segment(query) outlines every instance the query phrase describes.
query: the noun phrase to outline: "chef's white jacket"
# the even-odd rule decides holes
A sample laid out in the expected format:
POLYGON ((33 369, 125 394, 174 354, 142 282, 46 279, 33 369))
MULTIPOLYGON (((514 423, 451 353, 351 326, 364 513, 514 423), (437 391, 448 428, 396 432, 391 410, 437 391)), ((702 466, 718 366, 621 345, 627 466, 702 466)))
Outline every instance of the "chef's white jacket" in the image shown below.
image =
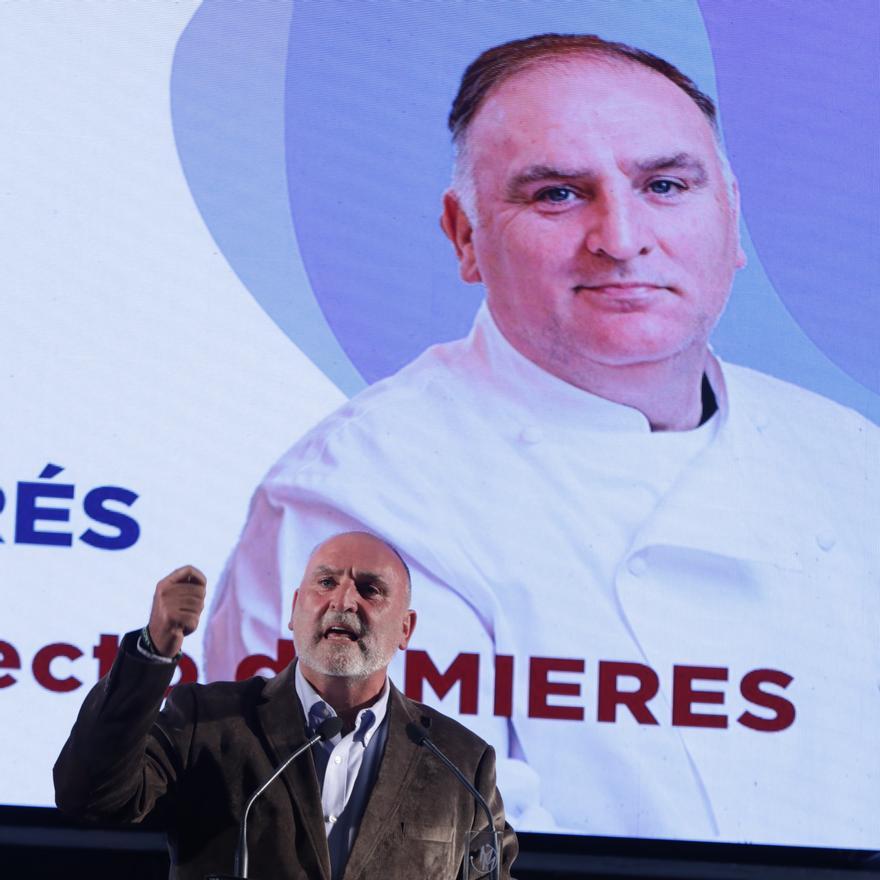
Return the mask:
MULTIPOLYGON (((877 492, 880 431, 859 415, 817 395, 751 370, 712 361, 708 373, 721 409, 694 432, 652 433, 642 413, 591 395, 544 372, 505 342, 484 305, 469 338, 431 348, 398 374, 365 390, 306 435, 272 468, 254 495, 244 531, 218 586, 205 634, 208 677, 230 677, 245 654, 272 653, 289 617, 290 599, 314 545, 340 530, 367 529, 391 541, 410 562, 419 621, 410 648, 426 650, 442 672, 460 651, 480 656, 479 714, 460 717, 498 749, 500 786, 521 831, 556 825, 580 833, 880 848, 880 500, 877 492), (641 724, 623 707, 614 722, 597 721, 597 669, 600 660, 641 663, 657 673, 661 690, 649 704, 658 724, 641 724), (693 711, 727 717, 724 729, 672 726, 672 669, 679 664, 726 669, 727 681, 697 681, 693 689, 722 692, 723 703, 694 705, 693 711), (795 721, 782 732, 759 732, 736 721, 744 711, 773 717, 740 695, 740 680, 753 669, 775 669, 792 678, 788 687, 766 687, 795 706, 795 721), (552 672, 550 681, 574 685, 575 694, 549 696, 548 703, 582 708, 582 719, 529 718, 529 657, 583 660, 583 672, 552 672), (515 683, 511 721, 493 715, 494 654, 514 656, 515 683)), ((433 704, 456 715, 458 687, 433 704)))

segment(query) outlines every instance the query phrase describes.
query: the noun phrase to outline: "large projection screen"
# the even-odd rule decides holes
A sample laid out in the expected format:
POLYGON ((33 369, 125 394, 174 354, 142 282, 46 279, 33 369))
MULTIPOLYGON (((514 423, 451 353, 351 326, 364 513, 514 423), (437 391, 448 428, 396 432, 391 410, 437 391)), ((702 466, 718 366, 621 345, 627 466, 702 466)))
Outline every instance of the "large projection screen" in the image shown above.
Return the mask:
POLYGON ((290 659, 289 605, 311 547, 334 532, 364 528, 394 542, 411 566, 419 623, 409 649, 391 664, 397 686, 459 719, 494 745, 508 816, 523 831, 880 850, 880 498, 878 494, 880 202, 878 41, 880 10, 874 0, 780 2, 707 0, 404 2, 182 0, 174 3, 9 3, 0 5, 0 88, 3 94, 0 379, 5 416, 0 493, 0 804, 51 806, 51 768, 87 691, 110 667, 121 635, 146 623, 155 581, 186 562, 208 574, 210 608, 187 643, 178 678, 188 681, 270 674, 290 659), (454 249, 437 223, 454 156, 445 120, 465 67, 489 46, 542 33, 589 33, 642 48, 672 62, 718 103, 720 131, 742 204, 738 228, 745 261, 711 341, 718 413, 694 431, 650 431, 643 417, 555 378, 507 343, 483 306, 484 286, 462 281, 454 249))

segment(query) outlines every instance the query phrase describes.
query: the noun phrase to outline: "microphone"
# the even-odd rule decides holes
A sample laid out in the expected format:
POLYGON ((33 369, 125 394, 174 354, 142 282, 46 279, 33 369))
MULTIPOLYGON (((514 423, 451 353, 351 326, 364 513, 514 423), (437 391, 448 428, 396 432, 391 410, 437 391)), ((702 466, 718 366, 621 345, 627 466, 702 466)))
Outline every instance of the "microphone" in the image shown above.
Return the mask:
POLYGON ((252 795, 248 801, 240 821, 238 846, 236 850, 233 875, 210 875, 206 880, 247 880, 248 862, 247 829, 247 821, 250 809, 256 800, 281 773, 298 757, 313 747, 317 742, 331 739, 341 732, 344 722, 338 717, 329 717, 319 725, 315 734, 303 745, 293 753, 275 769, 271 775, 252 795))
POLYGON ((487 859, 482 849, 479 854, 479 864, 475 864, 470 849, 470 840, 466 847, 464 869, 464 880, 469 877, 469 865, 479 872, 475 877, 488 873, 492 880, 500 880, 501 853, 500 834, 495 828, 493 815, 487 802, 479 791, 450 759, 444 754, 428 736, 425 728, 430 725, 430 718, 423 717, 421 725, 414 722, 407 723, 406 732, 408 736, 416 745, 425 747, 437 757, 455 776, 469 792, 485 813, 491 834, 491 858, 487 859))

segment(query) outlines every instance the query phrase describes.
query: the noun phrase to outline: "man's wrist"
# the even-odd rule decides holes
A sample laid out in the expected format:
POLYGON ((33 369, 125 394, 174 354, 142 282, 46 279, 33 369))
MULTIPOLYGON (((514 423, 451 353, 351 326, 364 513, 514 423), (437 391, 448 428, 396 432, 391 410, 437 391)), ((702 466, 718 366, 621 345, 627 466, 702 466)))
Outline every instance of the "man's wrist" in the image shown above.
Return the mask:
POLYGON ((178 651, 173 657, 167 657, 159 653, 151 637, 148 625, 145 625, 140 632, 136 646, 139 653, 143 656, 155 662, 159 662, 167 664, 175 663, 182 657, 182 651, 178 651))

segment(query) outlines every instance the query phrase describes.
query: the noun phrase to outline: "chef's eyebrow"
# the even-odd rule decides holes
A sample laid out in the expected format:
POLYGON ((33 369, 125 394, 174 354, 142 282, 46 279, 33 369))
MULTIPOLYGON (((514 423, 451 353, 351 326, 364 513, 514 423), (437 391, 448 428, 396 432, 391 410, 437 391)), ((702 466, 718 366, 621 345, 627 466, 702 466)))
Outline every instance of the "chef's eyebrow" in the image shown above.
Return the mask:
POLYGON ((509 195, 515 194, 522 186, 547 180, 587 180, 595 178, 595 172, 588 168, 562 168, 541 164, 535 164, 528 167, 510 179, 507 186, 507 191, 509 195))
POLYGON ((653 172, 670 170, 685 171, 690 172, 693 176, 692 184, 697 185, 705 183, 708 179, 708 172, 704 162, 692 154, 685 152, 681 152, 671 155, 663 155, 635 162, 636 169, 642 172, 653 172))
POLYGON ((342 569, 334 569, 326 565, 318 565, 313 571, 313 575, 318 576, 331 575, 337 577, 342 573, 342 569))
MULTIPOLYGON (((559 167, 543 164, 535 164, 514 175, 509 181, 506 189, 508 196, 516 195, 520 188, 530 184, 553 180, 558 181, 569 181, 576 180, 587 181, 594 180, 597 176, 594 170, 588 167, 576 168, 559 167)), ((693 173, 693 185, 701 185, 707 181, 708 173, 704 162, 692 154, 685 152, 652 157, 632 163, 635 170, 644 173, 672 170, 687 171, 693 173)))

